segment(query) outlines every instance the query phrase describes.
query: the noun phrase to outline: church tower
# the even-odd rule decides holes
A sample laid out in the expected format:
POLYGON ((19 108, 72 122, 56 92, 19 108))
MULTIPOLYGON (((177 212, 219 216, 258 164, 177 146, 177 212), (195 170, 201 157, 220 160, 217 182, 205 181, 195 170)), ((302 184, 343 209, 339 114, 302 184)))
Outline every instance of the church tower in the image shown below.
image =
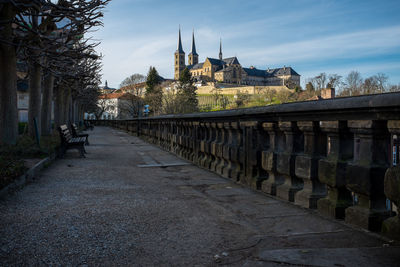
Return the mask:
POLYGON ((188 63, 189 65, 193 65, 198 64, 198 55, 196 51, 195 40, 194 36, 194 32, 193 30, 192 37, 192 46, 190 54, 188 56, 188 63))
POLYGON ((185 53, 182 48, 181 37, 181 32, 179 27, 178 47, 174 54, 174 68, 175 66, 174 78, 175 80, 179 80, 181 72, 184 70, 185 66, 185 53))
POLYGON ((222 41, 220 38, 220 47, 219 56, 219 60, 222 60, 223 59, 222 52, 222 41))

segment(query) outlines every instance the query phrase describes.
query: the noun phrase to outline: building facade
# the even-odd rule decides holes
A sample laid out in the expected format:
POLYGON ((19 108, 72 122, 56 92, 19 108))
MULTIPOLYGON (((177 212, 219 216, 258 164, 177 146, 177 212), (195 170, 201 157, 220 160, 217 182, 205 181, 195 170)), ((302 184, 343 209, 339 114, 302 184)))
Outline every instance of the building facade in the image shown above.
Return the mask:
POLYGON ((300 86, 300 75, 290 67, 285 67, 265 70, 257 69, 252 66, 248 68, 242 67, 237 57, 233 57, 223 58, 222 47, 222 42, 220 42, 219 55, 219 59, 208 57, 206 57, 205 61, 200 63, 198 61, 199 55, 197 54, 195 42, 194 31, 192 35, 192 46, 191 51, 188 56, 188 65, 185 64, 185 53, 182 48, 181 35, 180 29, 179 28, 178 43, 178 47, 174 54, 174 79, 178 80, 182 71, 186 68, 188 68, 193 78, 197 81, 227 83, 240 85, 263 86, 287 86, 291 87, 300 86))

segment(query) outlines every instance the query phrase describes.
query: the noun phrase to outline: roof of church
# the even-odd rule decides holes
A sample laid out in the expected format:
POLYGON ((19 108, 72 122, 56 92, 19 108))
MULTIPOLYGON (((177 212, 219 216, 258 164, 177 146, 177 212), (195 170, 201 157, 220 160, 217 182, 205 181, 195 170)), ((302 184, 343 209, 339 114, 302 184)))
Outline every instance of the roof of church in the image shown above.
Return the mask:
POLYGON ((185 66, 190 70, 191 69, 202 69, 203 68, 203 64, 205 63, 199 63, 197 64, 193 65, 189 65, 185 66))
POLYGON ((214 58, 208 58, 208 59, 212 65, 222 66, 225 65, 240 64, 237 58, 238 57, 229 57, 231 58, 226 58, 222 60, 214 58))
POLYGON ((212 58, 208 58, 208 59, 212 65, 220 65, 222 66, 224 62, 218 59, 212 58))
POLYGON ((237 58, 238 57, 229 57, 231 58, 226 58, 222 60, 228 65, 236 64, 240 64, 237 58))
POLYGON ((243 68, 243 69, 247 74, 248 76, 265 77, 269 77, 273 75, 265 70, 261 70, 254 68, 243 68))
POLYGON ((290 67, 284 67, 282 68, 270 69, 266 71, 268 72, 275 76, 291 75, 294 76, 300 76, 299 74, 290 67))

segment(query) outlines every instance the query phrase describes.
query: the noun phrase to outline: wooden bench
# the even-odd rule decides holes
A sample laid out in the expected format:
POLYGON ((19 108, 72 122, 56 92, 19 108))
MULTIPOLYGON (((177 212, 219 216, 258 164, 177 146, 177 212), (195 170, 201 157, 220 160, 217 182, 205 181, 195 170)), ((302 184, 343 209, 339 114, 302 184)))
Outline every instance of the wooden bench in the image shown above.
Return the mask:
POLYGON ((85 154, 86 152, 84 147, 85 141, 85 137, 73 137, 70 132, 67 126, 65 125, 61 125, 58 129, 60 134, 61 142, 61 155, 59 156, 63 157, 67 149, 77 149, 80 153, 81 157, 85 158, 85 154))
POLYGON ((85 130, 89 130, 87 129, 93 130, 94 126, 88 121, 85 120, 84 122, 85 130))
POLYGON ((75 123, 71 123, 70 126, 71 132, 73 137, 75 138, 80 137, 84 137, 85 139, 85 145, 89 145, 89 143, 88 138, 89 134, 79 134, 78 132, 78 128, 76 124, 75 123))

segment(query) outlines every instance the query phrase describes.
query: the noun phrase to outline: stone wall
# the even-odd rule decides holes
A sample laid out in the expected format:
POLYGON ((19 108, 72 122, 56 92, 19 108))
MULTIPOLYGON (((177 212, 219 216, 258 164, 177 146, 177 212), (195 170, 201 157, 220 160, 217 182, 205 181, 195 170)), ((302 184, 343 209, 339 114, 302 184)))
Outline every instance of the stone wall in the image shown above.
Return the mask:
POLYGON ((388 199, 395 205, 399 205, 400 178, 398 169, 392 166, 393 135, 400 135, 400 93, 385 94, 293 103, 263 107, 215 112, 164 116, 133 120, 105 121, 94 121, 95 124, 114 127, 139 136, 145 140, 222 176, 306 208, 315 209, 322 214, 331 218, 342 219, 351 224, 374 231, 383 231, 391 237, 400 238, 400 218, 387 208, 388 199))

